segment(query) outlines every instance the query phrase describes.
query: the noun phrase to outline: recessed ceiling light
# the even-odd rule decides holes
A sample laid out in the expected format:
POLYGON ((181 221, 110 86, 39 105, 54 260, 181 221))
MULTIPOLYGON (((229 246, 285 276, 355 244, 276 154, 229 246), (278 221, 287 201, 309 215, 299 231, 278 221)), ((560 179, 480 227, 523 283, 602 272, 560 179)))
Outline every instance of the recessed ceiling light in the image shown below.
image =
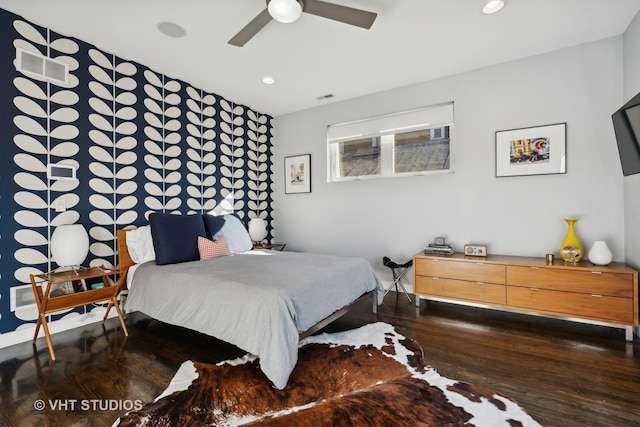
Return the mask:
POLYGON ((490 0, 485 3, 485 4, 482 9, 482 13, 485 14, 492 14, 497 12, 504 8, 506 4, 506 0, 490 0))
POLYGON ((269 76, 266 76, 262 78, 262 82, 267 85, 271 85, 275 83, 275 79, 274 78, 269 76))
POLYGON ((172 22, 160 22, 157 26, 158 30, 163 34, 169 37, 176 38, 183 38, 186 34, 186 30, 179 25, 172 22))

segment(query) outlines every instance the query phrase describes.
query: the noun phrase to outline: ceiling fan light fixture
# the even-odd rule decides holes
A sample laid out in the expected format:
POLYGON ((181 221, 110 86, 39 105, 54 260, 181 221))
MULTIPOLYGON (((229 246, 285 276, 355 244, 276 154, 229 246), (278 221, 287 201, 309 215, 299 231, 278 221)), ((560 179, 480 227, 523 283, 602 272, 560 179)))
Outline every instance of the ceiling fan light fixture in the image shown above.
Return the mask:
POLYGON ((296 21, 301 16, 303 8, 302 2, 297 0, 271 0, 268 4, 268 9, 269 13, 274 20, 284 23, 290 23, 296 21))
POLYGON ((485 4, 482 9, 482 13, 487 15, 495 13, 503 9, 506 4, 506 0, 490 0, 485 3, 485 4))

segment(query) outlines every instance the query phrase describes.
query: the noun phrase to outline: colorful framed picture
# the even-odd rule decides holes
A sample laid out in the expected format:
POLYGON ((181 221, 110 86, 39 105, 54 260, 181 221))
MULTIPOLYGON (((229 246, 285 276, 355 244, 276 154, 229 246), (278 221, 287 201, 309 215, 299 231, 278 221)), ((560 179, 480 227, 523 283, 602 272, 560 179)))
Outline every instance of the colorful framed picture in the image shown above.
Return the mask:
POLYGON ((550 174, 561 174, 566 173, 566 123, 500 131, 496 131, 496 177, 550 174))
POLYGON ((311 155, 309 154, 295 156, 285 157, 285 194, 304 193, 311 193, 311 155))

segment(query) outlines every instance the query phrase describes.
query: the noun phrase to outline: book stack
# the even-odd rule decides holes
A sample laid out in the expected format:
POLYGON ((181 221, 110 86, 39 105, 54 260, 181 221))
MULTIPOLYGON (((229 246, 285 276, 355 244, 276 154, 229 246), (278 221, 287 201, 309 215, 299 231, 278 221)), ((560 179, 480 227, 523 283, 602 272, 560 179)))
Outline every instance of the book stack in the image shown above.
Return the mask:
POLYGON ((425 248, 425 254, 433 254, 448 255, 452 255, 454 252, 453 248, 449 245, 445 244, 440 244, 430 243, 432 244, 428 244, 425 248))

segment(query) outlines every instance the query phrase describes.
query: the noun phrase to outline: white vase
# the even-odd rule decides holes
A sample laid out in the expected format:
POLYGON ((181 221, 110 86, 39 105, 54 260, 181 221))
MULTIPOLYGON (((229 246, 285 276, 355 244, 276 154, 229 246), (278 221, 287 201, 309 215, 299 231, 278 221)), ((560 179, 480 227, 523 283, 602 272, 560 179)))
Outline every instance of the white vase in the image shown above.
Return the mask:
POLYGON ((608 265, 612 260, 612 254, 605 241, 595 241, 588 254, 588 258, 591 263, 598 265, 608 265))

